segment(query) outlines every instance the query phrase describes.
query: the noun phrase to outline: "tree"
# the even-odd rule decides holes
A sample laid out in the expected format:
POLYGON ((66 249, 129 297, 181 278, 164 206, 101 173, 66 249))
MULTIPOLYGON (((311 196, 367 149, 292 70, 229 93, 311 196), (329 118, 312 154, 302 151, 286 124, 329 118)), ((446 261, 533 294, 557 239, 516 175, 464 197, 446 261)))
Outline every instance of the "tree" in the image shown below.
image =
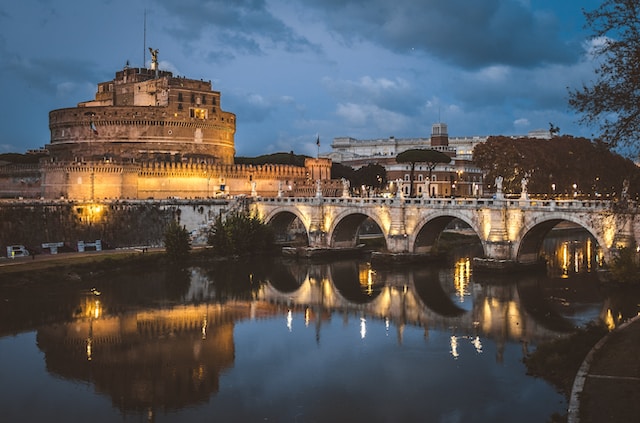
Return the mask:
POLYGON ((581 89, 570 92, 569 105, 581 114, 580 122, 592 126, 600 127, 602 141, 610 147, 626 147, 637 153, 639 146, 635 143, 640 137, 640 0, 605 0, 595 11, 585 12, 587 24, 593 31, 592 37, 594 41, 593 54, 599 61, 599 67, 595 70, 596 79, 592 85, 583 84, 581 89))
POLYGON ((211 246, 216 254, 223 255, 234 255, 251 254, 270 251, 274 246, 274 235, 271 227, 264 223, 260 218, 245 211, 240 211, 231 213, 224 218, 219 216, 209 230, 207 243, 211 246))
POLYGON ((504 192, 513 194, 521 192, 521 182, 524 177, 528 180, 528 190, 530 194, 548 194, 571 195, 576 191, 582 194, 607 197, 616 195, 621 192, 625 179, 629 182, 628 195, 635 198, 640 191, 640 169, 630 160, 612 152, 602 142, 567 136, 557 136, 550 140, 530 138, 491 137, 484 143, 477 145, 473 152, 474 163, 484 172, 486 181, 490 183, 498 176, 502 176, 504 192))
POLYGON ((177 263, 184 261, 186 259, 191 248, 190 243, 189 234, 185 227, 180 225, 177 221, 171 221, 168 226, 165 232, 165 238, 164 240, 166 253, 170 261, 177 263))
POLYGON ((429 173, 429 181, 431 180, 432 172, 439 163, 448 163, 451 161, 451 157, 444 153, 437 150, 427 149, 411 149, 399 153, 396 157, 396 162, 401 163, 410 163, 411 167, 410 172, 410 197, 414 197, 414 185, 413 183, 414 179, 415 163, 426 163, 429 173))
POLYGON ((352 182, 352 186, 361 186, 370 187, 376 189, 382 189, 386 184, 387 179, 386 176, 386 170, 383 165, 370 163, 365 166, 363 166, 356 170, 352 182))

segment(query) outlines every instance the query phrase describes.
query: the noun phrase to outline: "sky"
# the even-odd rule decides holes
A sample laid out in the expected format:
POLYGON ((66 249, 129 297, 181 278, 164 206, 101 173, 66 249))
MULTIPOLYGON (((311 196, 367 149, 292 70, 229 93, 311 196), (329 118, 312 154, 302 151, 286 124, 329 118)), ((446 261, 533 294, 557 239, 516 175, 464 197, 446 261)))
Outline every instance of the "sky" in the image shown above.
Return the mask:
POLYGON ((578 117, 568 106, 568 93, 593 80, 595 66, 589 55, 591 43, 583 12, 598 8, 600 1, 516 0, 19 0, 8 0, 0 3, 0 153, 40 148, 49 143, 48 114, 50 110, 71 107, 95 97, 97 83, 111 80, 128 63, 133 67, 150 66, 149 46, 159 51, 159 68, 187 78, 210 80, 214 90, 221 92, 221 109, 237 114, 236 156, 253 156, 278 152, 316 155, 318 137, 322 153, 331 151, 332 139, 345 136, 362 139, 430 137, 432 123, 446 122, 450 137, 502 135, 526 135, 529 131, 557 126, 562 134, 594 138, 598 130, 578 125, 578 117))

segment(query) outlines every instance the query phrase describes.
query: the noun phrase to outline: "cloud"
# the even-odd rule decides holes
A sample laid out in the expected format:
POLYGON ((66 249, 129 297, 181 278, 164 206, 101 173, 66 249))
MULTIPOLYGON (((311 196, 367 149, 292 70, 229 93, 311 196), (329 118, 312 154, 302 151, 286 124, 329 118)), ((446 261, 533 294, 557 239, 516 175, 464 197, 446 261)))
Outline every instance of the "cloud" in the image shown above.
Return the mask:
POLYGON ((579 55, 575 48, 574 40, 562 38, 562 24, 553 13, 545 11, 534 12, 525 2, 511 0, 487 0, 470 2, 466 0, 428 0, 417 2, 413 0, 398 0, 391 2, 384 0, 308 0, 303 3, 315 9, 331 31, 348 43, 371 42, 393 51, 405 52, 416 50, 436 57, 443 61, 471 69, 476 69, 496 65, 506 65, 518 67, 537 66, 546 63, 570 63, 578 60, 579 55))
POLYGON ((156 2, 171 19, 171 23, 166 26, 167 31, 182 42, 189 45, 206 40, 218 50, 226 51, 229 56, 240 54, 264 54, 267 50, 282 49, 289 52, 321 51, 319 47, 294 31, 270 11, 265 0, 236 0, 232 1, 214 0, 184 0, 177 2, 170 0, 156 0, 156 2))

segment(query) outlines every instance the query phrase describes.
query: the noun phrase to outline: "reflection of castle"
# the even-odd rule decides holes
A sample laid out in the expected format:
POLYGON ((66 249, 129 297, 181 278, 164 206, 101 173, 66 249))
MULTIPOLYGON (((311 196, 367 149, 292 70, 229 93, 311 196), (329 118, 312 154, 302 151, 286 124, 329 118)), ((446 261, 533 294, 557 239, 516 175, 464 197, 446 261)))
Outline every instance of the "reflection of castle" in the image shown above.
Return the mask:
POLYGON ((315 187, 315 179, 324 180, 327 189, 331 163, 330 159, 308 159, 304 167, 291 165, 234 165, 236 118, 235 114, 221 110, 221 93, 212 89, 211 82, 172 76, 171 72, 158 69, 156 49, 151 69, 126 67, 117 72, 113 80, 99 83, 95 99, 79 103, 77 107, 54 110, 48 115, 52 141, 45 147, 49 157, 39 165, 0 167, 0 196, 83 199, 126 198, 137 199, 179 197, 187 198, 254 193, 258 195, 296 195, 296 190, 310 191, 307 186, 315 187))
POLYGON ((91 294, 77 307, 81 312, 73 322, 51 324, 39 328, 37 334, 38 347, 44 352, 48 371, 66 378, 89 382, 95 385, 97 391, 108 395, 114 404, 124 412, 147 412, 175 410, 208 401, 219 390, 219 375, 226 369, 233 367, 235 357, 234 328, 236 323, 243 320, 267 318, 285 313, 285 307, 267 303, 229 300, 222 304, 185 305, 161 309, 145 309, 112 316, 105 312, 101 297, 91 294))

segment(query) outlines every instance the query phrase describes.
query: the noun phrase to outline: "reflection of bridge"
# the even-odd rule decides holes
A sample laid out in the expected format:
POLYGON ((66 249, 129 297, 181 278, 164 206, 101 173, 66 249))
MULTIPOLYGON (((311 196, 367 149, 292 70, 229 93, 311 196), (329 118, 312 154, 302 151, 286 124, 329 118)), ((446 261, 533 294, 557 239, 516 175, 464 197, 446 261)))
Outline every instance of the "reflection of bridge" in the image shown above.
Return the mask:
POLYGON ((279 272, 272 282, 261 286, 257 298, 268 303, 304 306, 316 311, 329 311, 366 319, 382 320, 396 327, 401 338, 404 326, 415 326, 424 328, 426 333, 431 330, 451 331, 452 335, 470 338, 485 337, 493 339, 500 348, 508 341, 530 343, 537 343, 554 338, 572 329, 573 325, 527 291, 524 300, 516 284, 485 285, 471 284, 469 266, 457 266, 454 275, 431 268, 413 269, 404 271, 396 270, 385 273, 375 273, 369 268, 358 268, 356 263, 352 261, 330 263, 301 265, 299 269, 289 268, 289 281, 285 280, 283 272, 279 272), (532 304, 531 312, 523 304, 532 304))
POLYGON ((453 219, 461 219, 479 236, 486 258, 529 264, 537 261, 542 242, 546 234, 560 222, 567 221, 579 225, 589 231, 600 247, 605 260, 610 259, 613 248, 629 245, 639 238, 640 228, 634 212, 613 213, 611 202, 606 201, 463 198, 333 198, 316 197, 312 198, 257 198, 253 205, 255 212, 278 231, 284 232, 297 217, 307 231, 309 246, 330 248, 351 247, 356 245, 359 225, 368 217, 376 222, 385 238, 387 250, 393 253, 428 253, 433 248, 442 232, 453 219))

